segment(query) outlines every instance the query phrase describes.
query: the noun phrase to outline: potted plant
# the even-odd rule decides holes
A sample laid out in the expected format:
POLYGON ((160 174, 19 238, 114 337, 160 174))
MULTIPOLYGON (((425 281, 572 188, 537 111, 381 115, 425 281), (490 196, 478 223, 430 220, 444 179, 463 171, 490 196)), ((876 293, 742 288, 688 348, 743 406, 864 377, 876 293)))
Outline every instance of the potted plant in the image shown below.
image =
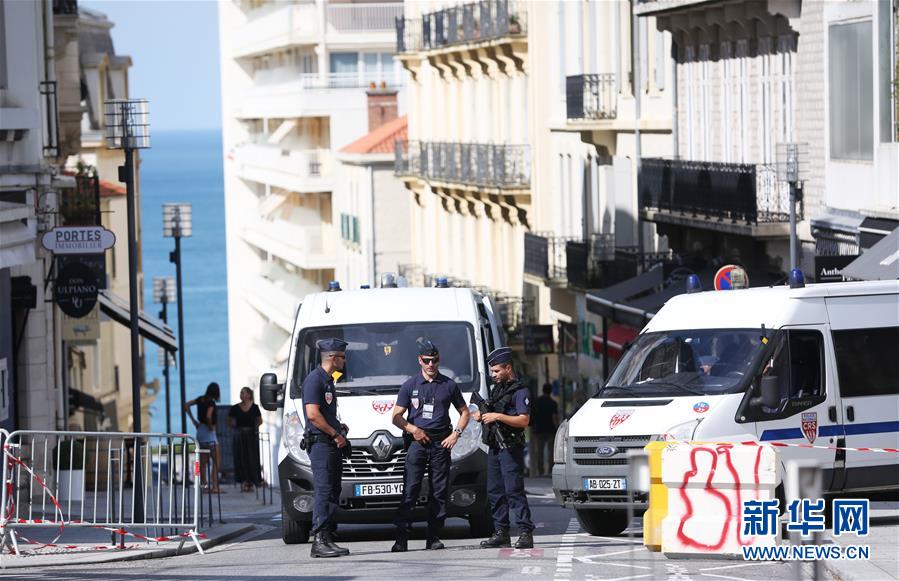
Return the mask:
POLYGON ((84 485, 84 442, 76 440, 63 440, 53 451, 57 477, 57 488, 59 499, 82 501, 84 485))
POLYGON ((519 34, 521 31, 521 27, 519 17, 517 14, 512 14, 509 19, 509 32, 512 34, 519 34))

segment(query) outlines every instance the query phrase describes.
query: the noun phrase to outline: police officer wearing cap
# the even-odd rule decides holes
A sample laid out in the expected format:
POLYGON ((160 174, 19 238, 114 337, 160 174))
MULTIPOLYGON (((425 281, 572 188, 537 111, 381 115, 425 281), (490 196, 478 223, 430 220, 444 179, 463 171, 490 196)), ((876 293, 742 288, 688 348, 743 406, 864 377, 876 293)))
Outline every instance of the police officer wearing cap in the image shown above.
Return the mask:
POLYGON ((338 506, 341 490, 342 457, 341 448, 347 446, 346 429, 339 421, 337 415, 337 396, 332 373, 343 370, 345 365, 347 343, 339 339, 325 339, 317 342, 322 363, 306 377, 302 385, 302 394, 306 431, 305 439, 313 473, 314 499, 311 557, 337 557, 349 554, 349 550, 336 545, 331 537, 334 527, 334 515, 338 506))
POLYGON ((524 488, 524 451, 525 445, 524 430, 529 423, 529 391, 518 379, 511 364, 512 350, 506 346, 495 350, 489 354, 487 360, 494 383, 486 403, 487 413, 474 412, 474 419, 484 424, 484 440, 488 447, 487 493, 493 516, 495 531, 490 538, 481 542, 483 548, 511 547, 511 539, 509 535, 510 519, 510 509, 514 516, 520 535, 515 544, 516 549, 533 548, 533 532, 534 526, 524 488))
POLYGON ((437 536, 444 524, 449 491, 448 484, 451 462, 451 451, 468 423, 470 414, 460 389, 454 381, 438 371, 439 350, 430 340, 420 344, 418 362, 422 370, 404 383, 399 392, 392 416, 393 423, 402 430, 407 441, 411 439, 406 456, 403 498, 395 520, 397 530, 392 552, 405 552, 408 547, 408 538, 412 523, 413 510, 420 493, 425 469, 429 470, 429 513, 425 548, 429 550, 443 549, 444 545, 437 536), (448 411, 454 406, 461 416, 456 427, 452 427, 448 411))

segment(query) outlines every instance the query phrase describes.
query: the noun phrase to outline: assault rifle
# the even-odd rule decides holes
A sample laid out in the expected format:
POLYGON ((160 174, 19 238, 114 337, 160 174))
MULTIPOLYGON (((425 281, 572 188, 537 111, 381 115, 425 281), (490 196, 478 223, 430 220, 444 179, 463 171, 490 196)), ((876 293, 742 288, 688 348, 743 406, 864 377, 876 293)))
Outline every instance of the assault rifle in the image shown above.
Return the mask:
MULTIPOLYGON (((505 437, 498 422, 488 424, 482 424, 484 430, 487 435, 487 441, 496 443, 500 449, 507 449, 508 447, 505 437)), ((471 403, 477 406, 478 410, 481 415, 493 412, 486 400, 483 399, 477 391, 472 392, 471 403)))

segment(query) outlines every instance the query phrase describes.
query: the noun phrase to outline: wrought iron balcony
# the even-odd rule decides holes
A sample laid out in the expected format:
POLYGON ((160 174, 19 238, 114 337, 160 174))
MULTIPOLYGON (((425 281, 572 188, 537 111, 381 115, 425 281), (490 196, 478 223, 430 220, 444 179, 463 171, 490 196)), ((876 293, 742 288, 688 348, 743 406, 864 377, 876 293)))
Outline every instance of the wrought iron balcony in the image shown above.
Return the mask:
POLYGON ((493 144, 403 141, 398 141, 395 150, 395 174, 400 175, 410 175, 436 181, 503 189, 527 188, 530 184, 530 151, 528 145, 507 145, 493 144))
POLYGON ((512 36, 526 36, 526 10, 518 8, 517 3, 509 0, 483 0, 483 1, 454 6, 433 12, 423 14, 421 18, 396 20, 397 52, 402 53, 433 50, 457 45, 490 41, 512 36))
MULTIPOLYGON (((737 164, 673 159, 643 158, 638 176, 639 202, 642 210, 655 210, 663 212, 677 212, 701 219, 752 225, 763 223, 787 222, 789 218, 789 187, 787 183, 777 181, 775 165, 737 164)), ((801 221, 801 207, 796 212, 801 221)))
POLYGON ((580 237, 557 237, 550 233, 538 234, 525 233, 525 260, 524 271, 528 274, 544 279, 549 285, 566 286, 584 289, 604 288, 633 277, 659 263, 665 262, 671 258, 669 253, 642 253, 635 247, 615 247, 613 234, 594 234, 587 241, 580 237))
POLYGON ((615 119, 617 115, 617 90, 614 74, 591 74, 570 76, 566 77, 566 94, 567 118, 574 120, 592 120, 615 119))

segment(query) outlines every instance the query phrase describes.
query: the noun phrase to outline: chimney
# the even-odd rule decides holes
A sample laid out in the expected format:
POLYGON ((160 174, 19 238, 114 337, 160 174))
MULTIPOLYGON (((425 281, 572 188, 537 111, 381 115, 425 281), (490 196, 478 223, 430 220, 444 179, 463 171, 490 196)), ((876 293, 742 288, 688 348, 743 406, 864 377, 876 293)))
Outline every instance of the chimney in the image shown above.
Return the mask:
POLYGON ((387 88, 385 83, 381 83, 380 87, 372 83, 369 89, 366 93, 368 98, 368 130, 371 132, 398 117, 397 91, 391 88, 387 88))

